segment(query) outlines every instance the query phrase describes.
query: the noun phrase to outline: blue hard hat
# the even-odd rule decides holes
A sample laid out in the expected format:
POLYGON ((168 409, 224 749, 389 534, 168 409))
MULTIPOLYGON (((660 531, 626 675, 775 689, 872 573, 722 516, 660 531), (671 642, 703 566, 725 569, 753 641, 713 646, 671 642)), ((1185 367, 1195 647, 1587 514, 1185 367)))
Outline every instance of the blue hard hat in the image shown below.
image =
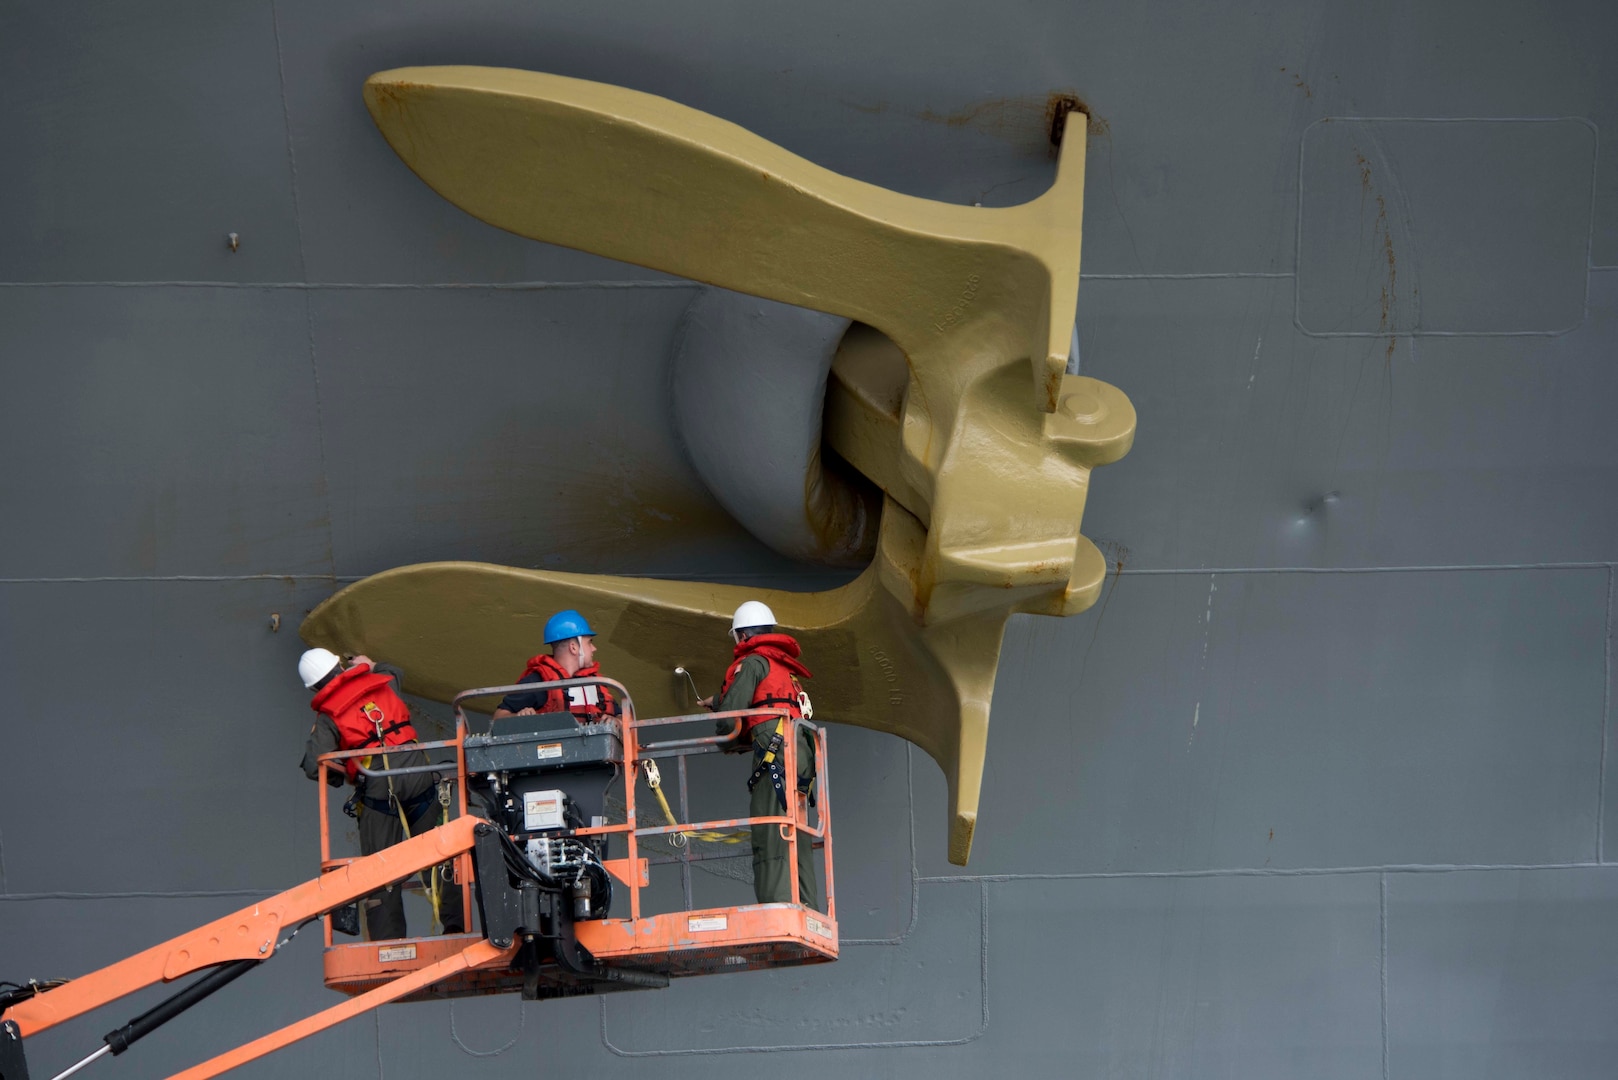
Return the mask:
POLYGON ((557 613, 548 620, 544 628, 544 643, 548 645, 582 636, 594 636, 595 632, 581 613, 571 608, 557 613))

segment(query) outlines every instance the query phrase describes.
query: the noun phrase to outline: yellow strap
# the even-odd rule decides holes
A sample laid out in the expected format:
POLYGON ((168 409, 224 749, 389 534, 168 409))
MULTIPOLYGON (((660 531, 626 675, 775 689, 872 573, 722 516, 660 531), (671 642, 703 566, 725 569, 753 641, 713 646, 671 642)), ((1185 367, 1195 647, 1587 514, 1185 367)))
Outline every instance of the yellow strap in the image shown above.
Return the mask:
MULTIPOLYGON (((443 929, 441 917, 441 890, 442 864, 436 864, 428 871, 424 882, 433 914, 433 923, 443 929)), ((399 816, 405 839, 411 839, 410 826, 401 801, 392 792, 392 780, 390 776, 389 781, 389 798, 399 816)), ((391 768, 385 752, 382 756, 385 769, 391 768)), ((447 823, 447 806, 444 806, 441 823, 447 823)))
POLYGON ((666 798, 659 785, 652 785, 652 790, 661 809, 668 825, 673 826, 681 824, 674 815, 666 798))
MULTIPOLYGON (((773 735, 783 735, 784 718, 778 717, 773 735)), ((772 763, 775 759, 775 752, 768 749, 762 759, 765 764, 772 763)))
MULTIPOLYGON (((745 834, 713 830, 689 830, 673 834, 683 840, 696 839, 700 841, 733 844, 740 843, 747 838, 745 834)), ((661 778, 655 767, 655 762, 647 758, 645 764, 652 767, 647 770, 647 779, 668 825, 675 826, 680 824, 661 789, 661 778)))

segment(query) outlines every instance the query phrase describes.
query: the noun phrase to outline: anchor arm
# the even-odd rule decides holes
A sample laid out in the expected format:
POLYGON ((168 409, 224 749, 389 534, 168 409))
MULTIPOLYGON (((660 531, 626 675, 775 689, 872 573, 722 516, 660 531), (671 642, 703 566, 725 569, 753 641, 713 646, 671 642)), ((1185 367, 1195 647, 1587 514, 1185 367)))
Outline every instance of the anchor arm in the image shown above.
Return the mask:
POLYGON ((912 356, 947 338, 976 338, 1033 361, 1041 410, 1055 409, 1055 389, 1066 366, 1078 286, 1085 140, 1064 139, 1055 184, 1045 195, 1021 206, 991 209, 959 206, 908 196, 837 174, 716 116, 627 88, 548 74, 495 68, 446 66, 396 69, 375 74, 365 82, 365 100, 375 123, 405 163, 446 199, 489 224, 537 240, 567 246, 731 289, 854 319, 878 328, 912 356))

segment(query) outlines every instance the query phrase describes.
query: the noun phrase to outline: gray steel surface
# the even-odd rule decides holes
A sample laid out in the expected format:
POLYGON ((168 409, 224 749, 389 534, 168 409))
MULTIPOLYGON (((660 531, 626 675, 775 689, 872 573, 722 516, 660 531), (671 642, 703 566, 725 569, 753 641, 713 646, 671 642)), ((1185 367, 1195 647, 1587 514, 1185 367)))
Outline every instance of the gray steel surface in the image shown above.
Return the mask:
MULTIPOLYGON (((1618 125, 1618 7, 1589 3, 1056 4, 574 5, 488 2, 69 5, 16 0, 0 8, 0 456, 0 689, 7 783, 0 790, 0 979, 75 975, 313 874, 316 793, 295 768, 310 716, 294 672, 301 615, 345 581, 398 564, 440 558, 819 587, 840 577, 777 557, 728 515, 685 458, 673 421, 671 357, 692 284, 507 235, 470 219, 416 181, 371 126, 358 92, 366 74, 403 64, 496 63, 620 83, 715 113, 830 168, 916 195, 996 206, 1031 198, 1049 181, 1044 102, 1075 91, 1092 109, 1079 334, 1086 371, 1128 392, 1142 418, 1134 452, 1096 475, 1085 523, 1116 568, 1093 611, 1066 621, 1019 616, 1008 628, 973 865, 945 863, 938 769, 896 739, 833 725, 842 961, 829 967, 694 980, 661 992, 525 1005, 512 997, 391 1007, 242 1070, 250 1076, 892 1076, 1612 1078, 1618 1067, 1618 871, 1608 859, 1618 811, 1608 791, 1618 500, 1618 172, 1601 135, 1618 125)), ((96 1075, 160 1076, 328 1003, 313 933, 96 1075)), ((40 1076, 67 1065, 160 992, 29 1041, 40 1076)), ((739 765, 718 757, 693 760, 694 813, 741 809, 739 765)), ((697 872, 698 898, 746 895, 745 886, 697 872)), ((691 664, 711 678, 727 651, 716 641, 691 664)), ((448 709, 423 707, 423 736, 442 734, 448 709)))

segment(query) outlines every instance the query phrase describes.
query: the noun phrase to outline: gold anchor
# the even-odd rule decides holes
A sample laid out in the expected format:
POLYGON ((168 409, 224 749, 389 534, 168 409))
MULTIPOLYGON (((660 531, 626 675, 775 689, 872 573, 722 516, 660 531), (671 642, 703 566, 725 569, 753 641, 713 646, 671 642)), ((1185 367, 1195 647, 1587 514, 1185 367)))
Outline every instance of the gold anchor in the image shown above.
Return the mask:
POLYGON ((490 224, 516 233, 735 290, 856 320, 834 359, 824 422, 827 443, 885 492, 875 557, 855 581, 827 592, 796 593, 713 584, 527 570, 464 562, 420 564, 383 572, 347 587, 309 614, 300 631, 311 644, 384 656, 405 668, 409 690, 443 702, 467 686, 500 684, 537 640, 544 617, 560 608, 579 607, 596 627, 602 668, 632 687, 646 715, 673 715, 690 707, 670 672, 700 648, 722 648, 731 611, 745 598, 764 599, 801 642, 813 668, 816 708, 822 717, 898 734, 932 755, 949 781, 949 859, 966 864, 976 823, 993 687, 1005 623, 1012 612, 1071 616, 1096 602, 1106 571, 1105 559, 1079 531, 1091 469, 1121 459, 1133 441, 1136 413, 1122 391, 1094 379, 1065 374, 1078 290, 1085 149, 1082 126, 1061 142, 1055 181, 1045 195, 1010 208, 963 207, 907 196, 830 172, 715 116, 629 89, 547 74, 474 67, 421 67, 381 72, 367 80, 364 96, 376 124, 405 163, 445 198, 490 224))

